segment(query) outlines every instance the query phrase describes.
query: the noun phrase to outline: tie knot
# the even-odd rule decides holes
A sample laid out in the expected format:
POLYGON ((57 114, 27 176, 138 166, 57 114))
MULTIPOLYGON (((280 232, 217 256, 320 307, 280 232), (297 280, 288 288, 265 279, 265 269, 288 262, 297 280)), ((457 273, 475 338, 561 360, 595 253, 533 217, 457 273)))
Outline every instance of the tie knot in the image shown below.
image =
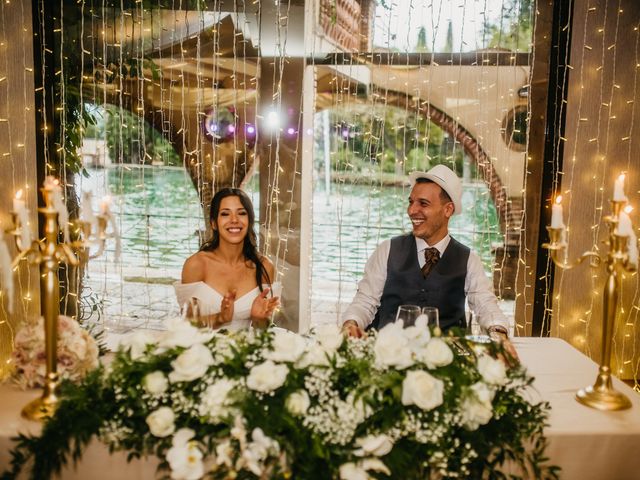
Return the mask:
POLYGON ((424 250, 425 258, 425 264, 421 269, 422 273, 425 278, 429 275, 430 272, 439 260, 440 254, 438 250, 433 247, 431 247, 424 250))
POLYGON ((437 248, 433 247, 432 247, 425 249, 424 254, 425 252, 425 259, 426 263, 433 264, 434 264, 438 261, 440 257, 440 253, 437 248))

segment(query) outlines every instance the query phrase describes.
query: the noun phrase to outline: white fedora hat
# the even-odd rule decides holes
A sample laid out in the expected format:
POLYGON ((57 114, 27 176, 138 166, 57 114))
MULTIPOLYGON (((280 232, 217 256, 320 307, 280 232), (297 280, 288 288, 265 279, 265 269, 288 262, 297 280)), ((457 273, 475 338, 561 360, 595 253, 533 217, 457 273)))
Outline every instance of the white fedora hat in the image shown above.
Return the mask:
POLYGON ((444 165, 440 164, 430 169, 428 172, 416 171, 412 172, 409 176, 412 188, 418 179, 427 179, 439 185, 449 196, 451 198, 454 205, 454 215, 462 212, 462 204, 461 200, 462 192, 462 183, 458 176, 449 168, 444 165))

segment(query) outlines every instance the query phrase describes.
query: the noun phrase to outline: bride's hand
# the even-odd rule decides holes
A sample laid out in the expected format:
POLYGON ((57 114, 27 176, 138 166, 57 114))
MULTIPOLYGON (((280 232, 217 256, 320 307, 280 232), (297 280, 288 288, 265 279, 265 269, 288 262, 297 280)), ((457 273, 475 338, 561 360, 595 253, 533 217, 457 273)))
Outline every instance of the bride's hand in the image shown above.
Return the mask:
POLYGON ((280 305, 279 297, 267 298, 267 296, 271 289, 266 287, 253 301, 251 309, 251 319, 254 321, 263 322, 271 317, 274 310, 280 305))
POLYGON ((219 324, 223 325, 232 321, 234 310, 234 304, 236 296, 236 290, 230 290, 223 298, 221 305, 221 310, 219 314, 219 324))

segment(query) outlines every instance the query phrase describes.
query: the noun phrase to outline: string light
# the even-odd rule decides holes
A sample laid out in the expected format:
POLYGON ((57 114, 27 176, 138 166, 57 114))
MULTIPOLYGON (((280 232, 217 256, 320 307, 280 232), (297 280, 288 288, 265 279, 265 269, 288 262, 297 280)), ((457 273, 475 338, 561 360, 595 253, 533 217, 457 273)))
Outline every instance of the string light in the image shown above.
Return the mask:
MULTIPOLYGON (((622 10, 604 3, 603 8, 589 7, 584 17, 573 21, 572 38, 584 43, 584 48, 574 51, 572 81, 577 87, 574 94, 570 89, 572 110, 567 119, 575 118, 575 123, 567 123, 565 134, 570 140, 564 152, 565 158, 572 158, 563 179, 563 187, 566 191, 567 223, 569 235, 570 254, 576 255, 583 249, 599 250, 600 240, 608 233, 602 231, 603 215, 608 214, 612 180, 608 173, 614 167, 631 173, 629 186, 637 181, 637 169, 631 169, 631 140, 635 127, 635 107, 627 99, 636 97, 637 89, 637 69, 623 73, 617 58, 638 62, 638 26, 625 23, 622 10), (582 218, 574 219, 576 212, 584 212, 585 205, 594 205, 591 221, 582 218), (631 56, 616 51, 615 45, 622 40, 628 45, 633 44, 631 56), (594 100, 602 106, 587 117, 584 111, 594 100), (591 237, 590 245, 584 241, 585 226, 579 223, 590 225, 591 237), (626 164, 614 164, 613 159, 623 158, 626 152, 626 164), (612 123, 620 118, 625 118, 626 126, 612 123), (594 174, 587 179, 580 173, 592 170, 594 174), (572 208, 573 199, 580 203, 579 209, 572 208), (576 155, 580 155, 580 168, 576 169, 576 155), (577 196, 571 195, 575 190, 580 192, 577 196), (582 143, 585 136, 588 143, 582 143), (613 139, 620 139, 620 145, 613 139)), ((555 271, 557 282, 553 313, 555 319, 567 318, 572 320, 557 323, 551 334, 565 338, 591 357, 600 352, 600 327, 602 323, 601 302, 604 273, 601 269, 585 272, 583 268, 576 272, 555 271), (590 295, 584 295, 575 287, 582 283, 581 277, 587 279, 590 295), (567 314, 567 310, 578 307, 584 312, 567 314)), ((636 327, 638 296, 638 275, 626 276, 621 299, 622 310, 613 345, 614 364, 619 366, 618 373, 625 378, 637 378, 640 365, 637 342, 640 333, 636 327)), ((556 153, 554 160, 557 164, 559 160, 556 153)))
MULTIPOLYGON (((256 137, 261 141, 256 95, 246 91, 260 88, 261 82, 274 82, 274 107, 281 110, 287 91, 283 86, 281 72, 287 61, 285 52, 289 38, 287 28, 291 19, 290 2, 277 2, 273 19, 276 36, 274 61, 279 68, 280 77, 260 78, 259 65, 263 59, 258 55, 258 73, 245 62, 253 45, 242 36, 252 25, 235 25, 234 36, 242 41, 232 41, 232 59, 227 59, 224 45, 228 45, 219 22, 209 20, 221 17, 221 1, 207 6, 198 1, 196 12, 174 11, 158 22, 156 11, 143 10, 141 2, 136 2, 135 7, 120 14, 91 1, 81 0, 82 21, 79 50, 91 61, 90 69, 103 75, 81 75, 81 103, 90 99, 104 108, 112 102, 122 111, 130 101, 135 111, 143 114, 157 108, 163 135, 173 138, 200 190, 204 192, 230 183, 235 185, 249 173, 256 158, 254 152, 256 137), (209 108, 218 108, 227 104, 235 105, 234 122, 225 128, 231 135, 228 150, 216 149, 201 130, 193 128, 192 117, 202 117, 209 108), (154 78, 144 58, 150 50, 163 75, 161 79, 154 78), (127 78, 126 56, 131 56, 140 73, 135 79, 127 78), (225 77, 231 94, 227 98, 218 80, 225 76, 225 69, 234 73, 225 77), (106 54, 113 51, 118 60, 114 66, 106 54), (185 35, 186 26, 196 27, 190 38, 185 35), (178 47, 172 51, 162 48, 168 41, 178 47), (204 37, 200 27, 206 24, 209 37, 204 37), (113 83, 107 80, 107 70, 115 79, 113 83), (215 92, 209 96, 204 95, 207 89, 215 92), (131 35, 136 31, 143 31, 144 35, 131 35), (234 156, 230 163, 227 155, 234 156), (165 68, 174 61, 172 68, 165 68)), ((553 176, 554 191, 561 183, 568 213, 566 230, 573 241, 586 230, 575 224, 574 200, 582 202, 586 186, 593 205, 593 214, 587 223, 593 248, 597 248, 601 235, 602 216, 607 213, 608 183, 606 172, 612 167, 612 143, 619 138, 627 149, 627 167, 632 180, 636 172, 631 168, 632 136, 634 130, 637 69, 633 74, 633 89, 619 78, 621 68, 604 61, 617 55, 619 43, 629 38, 629 32, 621 32, 624 11, 604 4, 603 8, 590 7, 581 22, 574 22, 572 35, 587 40, 569 67, 578 87, 571 108, 577 111, 574 125, 569 125, 561 140, 565 145, 565 170, 554 169, 553 176), (586 171, 575 155, 583 137, 594 150, 594 181, 581 182, 578 171, 586 171), (593 95, 590 76, 595 69, 600 79, 611 73, 612 81, 602 87, 596 100, 602 106, 593 114, 584 112, 593 95), (618 132, 613 126, 623 118, 629 118, 628 131, 618 132), (585 61, 598 55, 602 58, 596 66, 585 61), (602 21, 613 16, 615 20, 602 21)), ((431 161, 434 153, 429 151, 429 140, 440 132, 433 122, 424 122, 430 99, 444 92, 443 96, 452 99, 451 111, 463 111, 466 93, 471 94, 483 105, 497 106, 493 111, 465 126, 495 156, 504 154, 505 145, 491 143, 492 134, 501 123, 505 110, 521 104, 516 90, 497 92, 500 80, 486 58, 479 59, 480 66, 473 67, 478 74, 476 92, 465 92, 462 85, 470 70, 464 65, 449 65, 448 83, 438 83, 436 58, 432 54, 429 62, 406 69, 415 69, 421 78, 420 83, 409 81, 405 71, 398 68, 387 78, 391 82, 397 77, 402 95, 396 98, 388 85, 367 93, 364 101, 357 81, 345 74, 331 74, 329 91, 320 95, 317 102, 331 111, 332 123, 349 125, 353 111, 360 109, 371 113, 359 132, 347 128, 341 151, 334 143, 328 159, 336 166, 338 154, 353 155, 356 141, 373 150, 364 168, 375 170, 385 163, 385 152, 378 148, 382 138, 402 145, 401 153, 391 160, 394 170, 389 176, 391 181, 400 183, 408 171, 417 167, 420 160, 431 161), (382 123, 378 112, 390 110, 393 104, 402 120, 393 130, 382 123), (412 150, 429 152, 421 158, 407 154, 412 150), (502 102, 498 108, 496 92, 502 102)), ((281 258, 290 245, 291 217, 283 206, 292 204, 295 187, 285 184, 283 177, 300 165, 302 159, 297 152, 285 163, 279 154, 281 147, 301 133, 312 134, 302 128, 300 112, 284 113, 274 128, 272 140, 260 175, 269 176, 266 182, 274 187, 263 197, 272 199, 264 209, 264 233, 267 239, 278 239, 263 246, 265 253, 281 258)), ((428 51, 435 52, 438 38, 447 30, 449 18, 462 17, 464 28, 453 35, 457 50, 474 50, 485 46, 481 39, 469 40, 465 30, 489 17, 484 1, 468 0, 461 5, 457 2, 410 2, 409 19, 426 18, 428 51)), ((349 265, 351 271, 361 271, 368 254, 381 238, 387 236, 385 216, 377 214, 383 209, 382 196, 370 195, 364 199, 362 208, 369 212, 359 234, 367 233, 355 248, 337 236, 337 312, 354 290, 354 277, 344 273, 353 256, 351 250, 358 250, 356 264, 349 265)), ((581 344, 586 353, 592 354, 591 320, 599 322, 599 314, 590 314, 598 309, 592 297, 584 311, 568 316, 553 332, 566 338, 584 338, 581 344)), ((397 18, 401 6, 399 2, 388 2, 392 14, 375 18, 376 28, 385 32, 383 44, 392 56, 400 41, 394 38, 393 22, 407 24, 407 17, 397 18)), ((637 357, 636 331, 637 308, 626 308, 625 316, 625 340, 614 352, 628 365, 629 355, 637 357)), ((526 191, 526 175, 524 189, 513 166, 501 170, 502 193, 517 214, 521 195, 526 191)), ((347 200, 348 180, 332 184, 335 222, 340 230, 350 228, 347 200)), ((563 315, 568 285, 563 274, 557 272, 553 314, 557 319, 563 315)), ((137 117, 138 137, 136 147, 139 158, 149 158, 142 117, 137 117)), ((480 223, 487 226, 493 221, 488 212, 494 201, 486 192, 476 197, 484 212, 480 223)), ((25 151, 11 150, 13 191, 18 190, 16 169, 22 168, 25 151)), ((526 240, 526 232, 519 217, 504 218, 503 232, 522 232, 522 241, 526 240)), ((334 174, 344 177, 359 175, 358 166, 349 157, 334 174)), ((447 140, 453 153, 441 156, 451 164, 464 146, 451 135, 447 140)), ((491 242, 494 237, 484 229, 474 228, 472 234, 479 243, 491 242)), ((602 275, 590 275, 589 290, 598 293, 602 275)), ((396 189, 396 200, 403 203, 408 191, 405 184, 396 189)), ((503 257, 495 266, 497 272, 508 272, 507 258, 503 257)), ((199 216, 186 220, 190 228, 200 227, 203 221, 199 216)), ((311 52, 306 52, 311 59, 325 54, 327 50, 317 50, 314 42, 311 52)), ((254 13, 247 11, 247 2, 241 2, 242 14, 236 17, 249 19, 254 13)), ((348 70, 358 67, 359 60, 355 54, 344 67, 348 70)), ((475 179, 491 183, 491 177, 476 169, 475 179)), ((62 27, 55 33, 65 40, 66 18, 59 19, 62 27)), ((409 49, 416 46, 408 28, 404 40, 409 49)), ((121 146, 127 125, 120 121, 118 136, 121 146)), ((143 187, 148 183, 149 176, 142 174, 134 182, 143 187)), ((133 171, 129 165, 123 165, 121 152, 115 160, 123 170, 133 171)), ((112 185, 117 189, 124 188, 125 179, 121 175, 112 185)), ((26 145, 28 139, 14 138, 7 145, 26 145)), ((122 281, 119 295, 121 314, 125 309, 122 281)), ((6 65, 0 75, 0 86, 8 82, 6 65)), ((104 294, 111 272, 104 271, 102 277, 104 294)), ((149 223, 146 228, 149 238, 159 230, 149 223)), ((530 332, 531 324, 527 321, 519 322, 518 327, 530 332)), ((357 45, 350 50, 357 54, 371 48, 357 45)), ((26 79, 32 72, 26 63, 21 75, 26 79)), ((150 198, 142 197, 141 206, 151 208, 150 198)), ((120 200, 116 205, 121 217, 126 214, 120 200)), ((278 260, 279 276, 288 267, 278 260)), ((514 265, 518 272, 524 265, 521 257, 514 265)), ((261 2, 257 3, 257 19, 263 14, 261 2)), ((61 106, 68 100, 63 84, 61 106)), ((47 158, 47 172, 53 169, 52 159, 47 158)), ((463 117, 454 114, 451 123, 460 122, 463 117)), ((105 175, 103 189, 109 192, 110 186, 105 175)), ((122 279, 124 272, 121 266, 114 273, 122 279)), ((528 166, 531 161, 525 152, 521 154, 528 166)), ((633 30, 637 48, 638 29, 634 25, 633 30)), ((0 13, 4 27, 6 6, 0 13)), ((542 278, 550 278, 550 264, 542 278)), ((321 304, 322 296, 315 296, 315 305, 321 304)), ((374 60, 373 68, 380 67, 381 60, 374 60)), ((0 35, 0 43, 5 46, 8 40, 0 35)), ((30 19, 22 19, 22 25, 31 25, 30 19)), ((381 182, 375 180, 373 189, 380 188, 381 182)), ((202 206, 206 207, 209 199, 201 198, 202 206)), ((524 305, 531 305, 531 298, 524 298, 524 305)), ((68 121, 63 110, 62 127, 68 121)), ((64 139, 59 151, 65 155, 64 139)), ((14 119, 0 119, 4 123, 12 123, 14 119)), ((25 101, 32 94, 25 89, 25 101)), ((42 15, 44 1, 38 3, 42 15)), ((635 65, 640 65, 640 60, 636 53, 635 65)), ((631 301, 636 307, 638 294, 631 301)), ((321 289, 313 287, 311 296, 321 289)), ((325 32, 327 42, 331 37, 330 32, 325 32)), ((336 52, 344 50, 335 43, 336 52)), ((69 182, 62 171, 63 183, 69 182)), ((64 64, 59 75, 65 76, 64 64)), ((267 113, 265 123, 272 123, 267 113)), ((174 9, 181 3, 174 0, 174 9)), ((402 227, 408 228, 404 217, 402 227)), ((24 121, 30 116, 25 110, 24 121)), ((341 16, 334 25, 343 21, 341 16)), ((637 275, 631 278, 637 283, 637 275)))

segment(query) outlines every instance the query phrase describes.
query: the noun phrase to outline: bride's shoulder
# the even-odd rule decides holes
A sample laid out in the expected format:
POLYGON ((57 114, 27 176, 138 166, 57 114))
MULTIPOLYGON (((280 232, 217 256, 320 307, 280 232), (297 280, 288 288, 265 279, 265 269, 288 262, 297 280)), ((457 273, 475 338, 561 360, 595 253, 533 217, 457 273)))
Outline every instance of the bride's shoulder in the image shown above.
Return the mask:
POLYGON ((191 283, 204 280, 206 268, 206 264, 208 257, 206 252, 200 251, 192 255, 185 261, 182 271, 182 283, 191 283))

